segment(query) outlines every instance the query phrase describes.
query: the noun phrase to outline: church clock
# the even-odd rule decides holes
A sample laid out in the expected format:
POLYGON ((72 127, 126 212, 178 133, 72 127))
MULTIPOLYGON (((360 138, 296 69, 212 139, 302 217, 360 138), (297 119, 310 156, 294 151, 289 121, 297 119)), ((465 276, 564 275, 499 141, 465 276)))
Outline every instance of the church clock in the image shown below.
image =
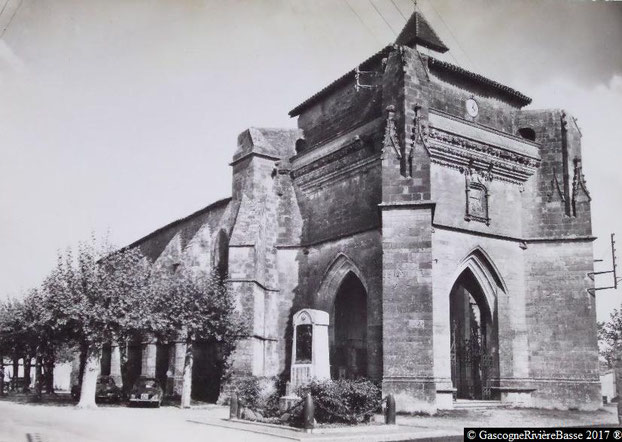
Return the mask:
POLYGON ((467 112, 473 118, 477 116, 478 114, 479 109, 478 108, 478 104, 473 98, 469 98, 466 102, 465 104, 467 112))

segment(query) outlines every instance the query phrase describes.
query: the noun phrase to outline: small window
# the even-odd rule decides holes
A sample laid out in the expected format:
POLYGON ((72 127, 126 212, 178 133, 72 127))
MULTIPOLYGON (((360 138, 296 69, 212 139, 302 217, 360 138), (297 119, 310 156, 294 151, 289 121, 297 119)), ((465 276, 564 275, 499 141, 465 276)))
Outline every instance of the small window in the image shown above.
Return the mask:
POLYGON ((303 152, 307 147, 307 143, 305 139, 301 138, 297 140, 295 146, 296 153, 299 154, 303 152))
POLYGON ((530 141, 535 141, 536 139, 536 135, 535 131, 531 128, 527 127, 523 128, 520 128, 518 131, 521 137, 530 141))

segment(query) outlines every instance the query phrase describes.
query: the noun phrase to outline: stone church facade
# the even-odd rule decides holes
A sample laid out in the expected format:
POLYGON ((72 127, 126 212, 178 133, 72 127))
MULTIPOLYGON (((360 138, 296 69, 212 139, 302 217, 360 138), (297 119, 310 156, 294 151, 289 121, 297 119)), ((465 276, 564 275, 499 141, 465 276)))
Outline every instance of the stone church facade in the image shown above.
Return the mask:
MULTIPOLYGON (((453 407, 454 398, 498 400, 524 406, 593 409, 601 405, 593 282, 587 276, 593 269, 590 197, 581 169, 581 133, 574 118, 562 110, 524 110, 531 100, 520 92, 436 58, 448 49, 421 15, 415 12, 394 44, 388 46, 290 111, 299 129, 251 128, 240 134, 232 162, 232 196, 164 227, 133 244, 163 268, 184 265, 216 266, 228 274, 227 282, 252 330, 252 336, 238 345, 232 367, 238 375, 273 376, 290 372, 293 314, 304 307, 329 312, 330 371, 333 378, 367 377, 381 382, 384 393, 394 393, 400 410, 427 411, 453 407)), ((176 357, 169 355, 173 376, 176 357)))

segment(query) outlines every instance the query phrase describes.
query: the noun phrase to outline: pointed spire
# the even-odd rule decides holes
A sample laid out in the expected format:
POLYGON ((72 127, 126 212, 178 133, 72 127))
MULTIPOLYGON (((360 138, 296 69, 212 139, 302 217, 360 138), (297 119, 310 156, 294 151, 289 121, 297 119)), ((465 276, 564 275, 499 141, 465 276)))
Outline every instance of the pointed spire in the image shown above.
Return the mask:
POLYGON ((449 49, 441 40, 425 18, 419 11, 415 10, 402 30, 396 40, 395 43, 399 45, 407 46, 412 48, 416 45, 420 45, 432 50, 442 53, 447 52, 449 49))

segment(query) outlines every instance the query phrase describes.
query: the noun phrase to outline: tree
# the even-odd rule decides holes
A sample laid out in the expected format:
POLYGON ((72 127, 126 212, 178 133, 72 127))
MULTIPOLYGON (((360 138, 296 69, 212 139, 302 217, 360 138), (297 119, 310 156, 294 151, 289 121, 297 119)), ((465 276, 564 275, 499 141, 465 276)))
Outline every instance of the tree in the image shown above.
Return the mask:
POLYGON ((228 359, 239 339, 247 335, 247 331, 235 307, 235 302, 216 271, 206 272, 182 267, 173 274, 164 274, 154 279, 156 298, 152 317, 159 322, 159 334, 165 338, 180 337, 186 341, 186 352, 183 375, 183 385, 181 403, 181 407, 189 407, 192 390, 191 378, 194 352, 193 345, 199 340, 217 345, 222 356, 221 377, 224 373, 228 359))
POLYGON ((599 350, 601 356, 605 361, 609 368, 614 368, 616 357, 622 349, 622 310, 614 309, 608 322, 602 322, 598 323, 599 350))
POLYGON ((48 306, 57 330, 61 331, 66 340, 74 342, 86 360, 81 383, 80 408, 95 407, 95 388, 100 369, 99 364, 102 346, 106 343, 118 339, 131 329, 142 327, 143 316, 133 309, 141 308, 141 303, 147 302, 146 291, 149 287, 150 269, 145 260, 137 250, 126 250, 110 253, 111 247, 98 247, 95 240, 89 243, 79 243, 75 257, 70 249, 59 257, 56 268, 45 281, 45 289, 48 294, 48 306))
MULTIPOLYGON (((28 391, 30 378, 30 360, 32 356, 34 340, 32 339, 31 328, 28 323, 28 316, 24 302, 20 300, 9 299, 0 306, 0 338, 2 349, 13 357, 13 373, 14 381, 16 383, 20 357, 24 362, 24 391, 28 391)), ((17 384, 14 384, 13 388, 17 388, 17 384)))

